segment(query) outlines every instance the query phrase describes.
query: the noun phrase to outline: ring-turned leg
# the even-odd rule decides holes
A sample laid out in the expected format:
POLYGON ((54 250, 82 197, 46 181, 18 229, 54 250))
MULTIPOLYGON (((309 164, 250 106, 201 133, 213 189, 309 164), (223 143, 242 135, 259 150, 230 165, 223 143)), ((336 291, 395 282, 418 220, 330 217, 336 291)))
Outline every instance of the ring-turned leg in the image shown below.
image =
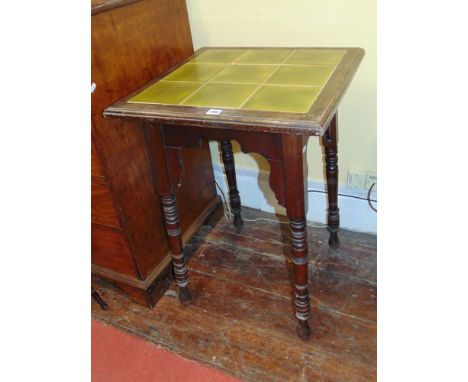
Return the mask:
POLYGON ((323 137, 323 142, 325 150, 326 172, 328 196, 328 230, 330 234, 329 243, 330 247, 334 248, 338 248, 340 244, 338 236, 340 221, 338 203, 338 166, 337 145, 336 114, 332 120, 329 127, 323 137))
POLYGON ((310 336, 311 332, 308 322, 310 311, 310 300, 308 288, 308 269, 307 246, 307 238, 306 223, 305 219, 294 220, 290 219, 290 226, 292 250, 292 259, 294 268, 295 294, 295 313, 298 320, 297 331, 298 336, 302 339, 306 339, 310 336))
POLYGON ((308 287, 308 277, 307 236, 305 212, 305 190, 306 186, 305 182, 304 165, 305 158, 304 145, 304 138, 300 136, 288 135, 283 135, 282 140, 282 146, 284 173, 284 181, 286 197, 286 210, 290 223, 291 245, 291 255, 293 263, 295 291, 295 313, 297 320, 297 334, 302 339, 306 339, 310 337, 311 331, 308 322, 310 311, 310 301, 308 287))
POLYGON ((222 155, 224 166, 229 188, 229 193, 230 205, 232 212, 234 216, 234 224, 239 230, 243 225, 243 220, 241 216, 241 202, 239 192, 237 186, 236 178, 235 165, 231 142, 228 140, 222 140, 221 143, 221 147, 222 155))
POLYGON ((180 222, 176 202, 175 194, 169 194, 160 197, 162 205, 166 228, 171 248, 171 252, 176 282, 179 288, 179 300, 184 302, 192 299, 187 287, 188 283, 188 271, 185 262, 181 237, 181 233, 180 222))
POLYGON ((148 152, 150 159, 151 172, 153 179, 153 183, 161 202, 168 239, 171 250, 172 259, 176 282, 179 288, 179 298, 181 302, 192 300, 187 287, 188 283, 188 273, 184 258, 180 223, 173 183, 168 168, 167 162, 164 131, 162 126, 158 124, 141 125, 147 144, 148 152))

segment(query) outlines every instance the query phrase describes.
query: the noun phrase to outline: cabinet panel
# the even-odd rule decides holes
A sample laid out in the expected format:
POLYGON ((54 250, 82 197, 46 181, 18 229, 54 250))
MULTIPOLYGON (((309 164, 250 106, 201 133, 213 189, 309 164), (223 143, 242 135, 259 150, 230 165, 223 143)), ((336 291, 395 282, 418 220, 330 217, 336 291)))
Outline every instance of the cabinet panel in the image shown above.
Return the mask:
POLYGON ((91 186, 91 214, 92 222, 98 223, 118 228, 120 227, 119 219, 112 200, 110 192, 107 185, 92 177, 91 186))
POLYGON ((106 227, 102 227, 96 224, 92 224, 91 232, 92 250, 92 263, 108 269, 115 269, 124 274, 135 277, 138 276, 136 271, 128 243, 122 231, 116 231, 106 227))
POLYGON ((95 145, 94 144, 92 140, 91 145, 91 174, 95 176, 102 177, 104 177, 104 172, 102 168, 97 154, 95 145))

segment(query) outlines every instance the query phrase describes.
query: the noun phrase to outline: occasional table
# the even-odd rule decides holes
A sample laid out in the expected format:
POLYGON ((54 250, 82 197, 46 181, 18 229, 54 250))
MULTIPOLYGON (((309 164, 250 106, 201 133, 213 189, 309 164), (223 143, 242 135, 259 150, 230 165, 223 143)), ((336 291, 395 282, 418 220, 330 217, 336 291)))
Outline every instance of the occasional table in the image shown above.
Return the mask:
POLYGON ((328 214, 329 246, 338 248, 339 212, 337 201, 338 169, 337 160, 337 108, 364 55, 361 48, 201 48, 191 57, 104 111, 104 117, 123 118, 141 122, 136 127, 144 132, 153 166, 152 178, 162 204, 168 238, 171 246, 175 277, 179 288, 179 299, 184 302, 191 299, 188 289, 188 273, 184 258, 175 192, 176 187, 183 182, 184 164, 179 155, 181 147, 197 147, 206 139, 220 141, 223 161, 229 188, 229 199, 235 227, 242 228, 241 201, 237 186, 231 140, 237 141, 245 153, 255 152, 266 158, 270 165, 270 185, 280 205, 284 206, 290 221, 291 255, 294 271, 295 297, 294 306, 298 323, 296 332, 303 340, 310 336, 309 318, 310 308, 308 285, 305 197, 307 180, 306 146, 309 136, 320 136, 324 146, 328 197, 328 214), (179 158, 179 169, 170 171, 166 161, 170 155, 179 158))

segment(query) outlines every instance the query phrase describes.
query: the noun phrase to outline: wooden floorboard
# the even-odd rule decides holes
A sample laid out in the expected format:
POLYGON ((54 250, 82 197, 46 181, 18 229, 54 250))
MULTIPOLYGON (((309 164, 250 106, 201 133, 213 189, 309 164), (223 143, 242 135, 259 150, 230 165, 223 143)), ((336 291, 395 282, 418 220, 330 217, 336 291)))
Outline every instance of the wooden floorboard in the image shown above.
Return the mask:
MULTIPOLYGON (((103 312, 96 303, 92 305, 92 318, 135 334, 190 359, 219 368, 246 381, 376 381, 376 236, 346 231, 340 231, 341 247, 336 251, 327 246, 328 233, 324 227, 308 227, 308 240, 310 259, 311 319, 312 337, 307 341, 300 340, 295 334, 295 322, 291 300, 292 290, 291 286, 292 264, 289 258, 289 225, 266 221, 246 222, 240 233, 222 218, 211 227, 202 227, 187 247, 186 254, 189 258, 189 280, 193 301, 189 307, 178 302, 174 283, 153 310, 135 304, 123 293, 105 281, 94 278, 94 284, 111 308, 103 312)), ((285 219, 279 216, 245 208, 242 214, 247 219, 285 219)))

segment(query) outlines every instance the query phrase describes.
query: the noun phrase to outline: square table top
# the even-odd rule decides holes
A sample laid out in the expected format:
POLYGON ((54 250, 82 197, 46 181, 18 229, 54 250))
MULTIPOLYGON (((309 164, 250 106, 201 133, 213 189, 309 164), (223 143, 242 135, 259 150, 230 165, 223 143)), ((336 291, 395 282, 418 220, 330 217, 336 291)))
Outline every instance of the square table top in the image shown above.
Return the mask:
POLYGON ((105 110, 104 116, 154 119, 179 124, 191 124, 203 126, 243 128, 310 135, 319 135, 323 134, 352 78, 364 54, 361 48, 201 48, 191 57, 134 93, 105 110))

